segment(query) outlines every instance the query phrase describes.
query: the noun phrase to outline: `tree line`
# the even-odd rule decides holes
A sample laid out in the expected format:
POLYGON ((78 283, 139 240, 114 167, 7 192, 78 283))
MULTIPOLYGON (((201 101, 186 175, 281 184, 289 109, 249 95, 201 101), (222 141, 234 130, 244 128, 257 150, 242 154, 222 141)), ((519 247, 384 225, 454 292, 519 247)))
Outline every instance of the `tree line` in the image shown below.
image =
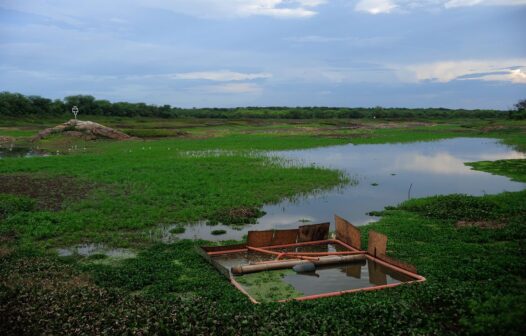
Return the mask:
POLYGON ((78 106, 81 115, 98 115, 105 116, 140 117, 182 118, 186 117, 203 118, 237 118, 314 119, 341 118, 369 118, 392 119, 433 118, 501 118, 526 119, 525 100, 515 104, 516 109, 508 111, 492 110, 476 110, 433 108, 385 108, 381 107, 365 108, 323 107, 248 107, 226 108, 180 108, 167 105, 155 105, 143 103, 113 102, 97 99, 90 95, 76 95, 54 100, 38 96, 31 95, 27 96, 19 93, 0 92, 0 116, 18 117, 25 116, 58 116, 70 113, 73 106, 78 106))

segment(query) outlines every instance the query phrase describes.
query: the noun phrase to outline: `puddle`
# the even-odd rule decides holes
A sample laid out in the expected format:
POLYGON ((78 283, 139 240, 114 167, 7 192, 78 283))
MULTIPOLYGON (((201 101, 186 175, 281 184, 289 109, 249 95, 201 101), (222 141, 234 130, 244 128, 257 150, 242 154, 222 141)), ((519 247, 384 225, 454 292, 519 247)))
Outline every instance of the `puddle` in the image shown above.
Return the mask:
POLYGON ((155 241, 160 241, 169 244, 181 239, 200 239, 212 241, 218 241, 228 239, 222 237, 228 237, 233 235, 237 235, 237 232, 246 231, 246 226, 222 225, 224 224, 210 225, 209 226, 208 221, 199 221, 195 223, 179 224, 162 224, 152 230, 148 231, 148 239, 155 241), (177 228, 179 228, 182 227, 186 230, 181 233, 176 233, 177 228))
MULTIPOLYGON (((257 262, 274 260, 276 256, 249 251, 245 252, 241 252, 224 254, 217 255, 213 257, 214 261, 229 270, 230 270, 232 266, 257 262)), ((330 244, 323 244, 319 245, 313 245, 274 249, 274 251, 283 252, 328 252, 345 251, 347 250, 340 245, 330 244)))
MULTIPOLYGON (((361 261, 340 265, 317 267, 314 272, 304 273, 296 273, 290 269, 270 271, 246 274, 241 276, 235 276, 236 280, 258 301, 272 301, 333 292, 413 281, 416 279, 371 260, 367 259, 361 261)), ((254 252, 240 252, 212 256, 213 260, 229 270, 233 266, 244 264, 273 260, 275 256, 254 252)), ((332 244, 322 244, 320 245, 313 245, 274 249, 276 251, 299 252, 327 252, 346 251, 343 246, 332 244)))
POLYGON ((354 263, 336 267, 329 267, 317 268, 315 272, 308 274, 301 274, 297 273, 287 274, 282 278, 282 281, 292 286, 296 291, 305 295, 310 295, 361 288, 412 281, 415 279, 370 260, 365 260, 359 263, 354 263))
POLYGON ((104 255, 107 257, 115 259, 125 259, 132 258, 136 257, 136 253, 129 249, 117 248, 110 248, 103 244, 95 244, 85 244, 77 245, 72 247, 62 248, 57 249, 58 255, 63 257, 76 255, 85 257, 89 257, 95 255, 104 255))
POLYGON ((4 146, 0 145, 0 159, 5 158, 18 158, 23 157, 27 158, 36 157, 48 156, 50 154, 36 148, 20 147, 15 146, 5 145, 4 146))
POLYGON ((349 220, 355 225, 360 226, 377 220, 377 217, 366 215, 371 211, 380 210, 389 205, 396 205, 408 199, 457 193, 473 195, 495 194, 507 191, 519 191, 526 188, 526 184, 512 181, 506 177, 473 170, 463 163, 486 160, 515 159, 526 157, 523 153, 518 152, 494 139, 472 138, 457 138, 431 142, 419 142, 403 144, 345 145, 290 151, 277 151, 268 154, 285 162, 293 162, 342 170, 359 182, 331 190, 298 197, 293 200, 285 200, 277 204, 267 205, 262 208, 266 215, 258 219, 257 224, 244 226, 241 230, 235 230, 228 226, 207 226, 205 221, 186 226, 186 232, 178 237, 215 241, 231 239, 239 240, 250 230, 280 229, 295 228, 307 221, 314 223, 331 221, 334 230, 333 215, 337 214, 349 220), (218 236, 211 235, 211 230, 226 229, 226 234, 218 236))

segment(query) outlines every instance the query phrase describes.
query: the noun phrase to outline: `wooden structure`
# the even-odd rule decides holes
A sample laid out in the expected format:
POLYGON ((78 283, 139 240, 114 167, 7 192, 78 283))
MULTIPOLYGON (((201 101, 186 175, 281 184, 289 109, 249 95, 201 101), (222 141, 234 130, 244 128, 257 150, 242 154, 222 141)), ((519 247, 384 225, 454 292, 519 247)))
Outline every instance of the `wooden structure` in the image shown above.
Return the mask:
POLYGON ((367 259, 410 277, 412 281, 392 284, 388 284, 300 297, 293 299, 300 301, 340 295, 353 292, 377 290, 401 285, 406 283, 423 282, 425 278, 417 274, 414 266, 391 257, 387 256, 387 236, 374 231, 369 231, 367 251, 361 249, 361 235, 359 230, 347 220, 335 215, 336 232, 335 239, 329 239, 329 233, 330 223, 325 223, 301 226, 296 229, 256 231, 248 231, 247 244, 242 244, 222 246, 204 246, 199 248, 199 253, 229 279, 232 284, 247 296, 253 303, 257 303, 236 280, 235 275, 274 269, 292 268, 293 266, 303 262, 310 262, 320 265, 335 264, 367 259), (264 254, 275 259, 240 265, 235 265, 230 270, 214 260, 214 256, 240 252, 254 252, 264 254), (343 251, 333 252, 288 252, 278 251, 280 249, 323 244, 334 244, 340 246, 343 251))

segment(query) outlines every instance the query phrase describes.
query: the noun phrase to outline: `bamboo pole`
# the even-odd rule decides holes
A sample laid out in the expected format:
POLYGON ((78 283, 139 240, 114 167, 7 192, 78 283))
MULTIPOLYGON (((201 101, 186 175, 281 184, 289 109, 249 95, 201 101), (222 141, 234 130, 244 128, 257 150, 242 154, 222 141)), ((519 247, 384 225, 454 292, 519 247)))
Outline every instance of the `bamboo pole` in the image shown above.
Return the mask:
MULTIPOLYGON (((291 268, 296 265, 309 262, 304 260, 299 260, 286 260, 279 262, 274 261, 265 263, 251 264, 233 266, 231 269, 232 273, 238 275, 262 271, 291 268)), ((321 257, 316 260, 310 261, 317 266, 321 266, 348 263, 365 260, 366 256, 363 254, 356 255, 330 256, 321 257)))

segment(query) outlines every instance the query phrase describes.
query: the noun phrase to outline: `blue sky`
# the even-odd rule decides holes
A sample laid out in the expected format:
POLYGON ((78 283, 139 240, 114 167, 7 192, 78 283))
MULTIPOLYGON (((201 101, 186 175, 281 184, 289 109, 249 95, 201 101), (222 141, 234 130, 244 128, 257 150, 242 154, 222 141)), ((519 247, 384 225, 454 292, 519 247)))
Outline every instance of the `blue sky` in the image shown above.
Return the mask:
POLYGON ((90 94, 102 99, 172 105, 184 107, 223 106, 351 106, 482 108, 508 109, 520 99, 526 98, 526 0, 172 0, 46 0, 0 0, 0 90, 58 98, 75 94, 90 94))

